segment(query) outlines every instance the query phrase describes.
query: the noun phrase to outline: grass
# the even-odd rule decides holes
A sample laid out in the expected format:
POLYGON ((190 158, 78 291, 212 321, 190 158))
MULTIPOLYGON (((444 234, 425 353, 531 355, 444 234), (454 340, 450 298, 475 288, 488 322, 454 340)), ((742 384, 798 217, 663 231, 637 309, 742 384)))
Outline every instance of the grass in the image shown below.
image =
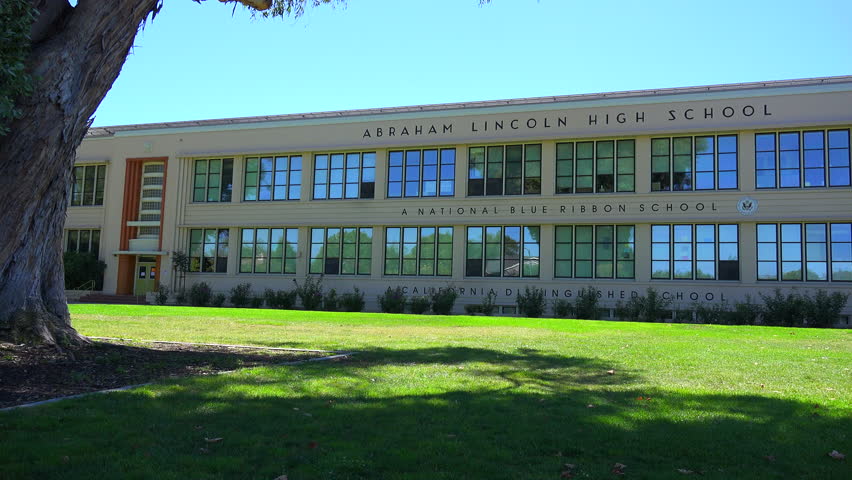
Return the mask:
POLYGON ((567 464, 574 464, 570 478, 618 478, 611 471, 615 463, 625 464, 625 478, 684 478, 678 468, 704 474, 702 478, 850 478, 850 463, 829 458, 828 451, 852 452, 852 331, 477 317, 452 317, 169 307, 71 305, 74 325, 86 335, 360 351, 349 361, 286 367, 260 367, 220 376, 168 381, 144 388, 0 414, 0 478, 44 478, 273 479, 286 473, 289 479, 559 479, 567 464))

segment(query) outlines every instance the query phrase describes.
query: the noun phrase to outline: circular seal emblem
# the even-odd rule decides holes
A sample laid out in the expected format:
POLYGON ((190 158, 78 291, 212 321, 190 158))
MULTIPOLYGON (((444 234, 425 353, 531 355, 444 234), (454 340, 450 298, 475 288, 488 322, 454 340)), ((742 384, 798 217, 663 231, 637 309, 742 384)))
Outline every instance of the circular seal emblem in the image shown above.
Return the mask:
POLYGON ((753 214, 757 211, 758 207, 758 201, 749 197, 744 197, 739 200, 737 205, 737 209, 741 214, 745 216, 749 216, 753 214))

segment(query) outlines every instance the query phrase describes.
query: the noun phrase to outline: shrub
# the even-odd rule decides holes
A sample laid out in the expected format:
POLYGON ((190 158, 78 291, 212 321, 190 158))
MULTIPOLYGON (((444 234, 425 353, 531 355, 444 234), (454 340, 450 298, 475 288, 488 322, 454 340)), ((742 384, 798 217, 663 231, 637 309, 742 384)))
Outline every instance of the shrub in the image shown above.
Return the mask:
POLYGON ((178 305, 186 305, 188 302, 188 296, 187 292, 185 288, 180 288, 175 291, 175 300, 178 305))
POLYGON ((407 302, 402 287, 398 286, 394 288, 388 286, 387 290, 381 295, 377 297, 380 305, 381 311, 385 313, 403 313, 407 302))
POLYGON ((209 285, 205 282, 200 282, 192 285, 189 291, 189 301, 192 306, 201 307, 207 306, 210 302, 212 295, 212 291, 209 285))
POLYGON ((830 295, 824 289, 818 289, 813 297, 807 294, 804 298, 804 307, 807 326, 812 327, 830 327, 840 321, 840 313, 843 309, 848 301, 849 293, 834 292, 830 295))
POLYGON ((558 299, 553 302, 552 308, 554 316, 558 318, 569 318, 573 316, 574 310, 574 306, 569 300, 565 299, 558 299))
POLYGON ((696 322, 704 324, 733 324, 733 315, 730 307, 726 302, 707 304, 699 302, 694 302, 694 307, 696 315, 696 322))
POLYGON ((728 314, 728 320, 729 324, 738 325, 756 325, 761 316, 763 309, 761 305, 752 302, 752 298, 750 295, 746 295, 745 302, 734 302, 733 308, 728 314))
POLYGON ((577 299, 574 306, 576 318, 593 320, 598 318, 600 311, 598 303, 599 299, 599 290, 593 286, 588 286, 577 299))
POLYGON ((235 307, 241 308, 248 306, 251 301, 252 296, 250 283, 241 283, 231 289, 229 299, 230 303, 235 307))
POLYGON ((807 312, 806 302, 803 297, 796 292, 792 292, 785 295, 780 288, 775 288, 772 296, 759 293, 764 303, 763 320, 765 324, 776 326, 802 326, 807 312))
POLYGON ((264 292, 264 299, 267 306, 271 308, 286 309, 291 309, 294 305, 296 301, 296 291, 291 291, 267 289, 264 292))
POLYGON ((168 287, 164 285, 159 285, 158 289, 155 296, 155 301, 157 305, 166 305, 168 301, 169 294, 170 292, 168 287))
POLYGON ((337 311, 339 307, 339 302, 340 300, 335 289, 332 288, 328 293, 326 293, 323 299, 323 310, 330 311, 337 311))
POLYGON ((534 318, 540 317, 544 313, 546 305, 544 297, 544 289, 532 287, 532 288, 527 284, 523 293, 518 292, 516 299, 519 312, 522 316, 534 318))
POLYGON ((307 276, 305 279, 304 283, 300 284, 295 280, 296 286, 295 292, 296 291, 303 308, 307 310, 319 310, 323 303, 323 297, 322 276, 315 280, 313 277, 307 276))
POLYGON ((639 322, 642 312, 642 297, 632 297, 626 302, 619 301, 616 303, 615 314, 617 319, 621 321, 626 321, 639 322))
MULTIPOLYGON (((697 315, 694 319, 693 309, 683 308, 679 306, 674 309, 674 322, 679 323, 693 323, 697 317, 697 315)), ((701 323, 700 321, 697 323, 701 323)))
POLYGON ((481 302, 479 306, 479 313, 489 316, 493 315, 494 311, 496 310, 496 306, 494 303, 497 294, 490 290, 486 296, 481 302))
POLYGON ((431 304, 431 298, 426 296, 419 296, 409 299, 409 308, 411 313, 418 314, 423 314, 429 311, 431 304))
POLYGON ((260 308, 263 306, 264 300, 262 296, 252 296, 250 300, 250 304, 251 308, 260 308))
POLYGON ((454 288, 450 287, 435 289, 431 294, 431 308, 433 312, 438 315, 451 315, 455 303, 458 297, 458 294, 454 288))
POLYGON ((364 295, 357 287, 354 287, 354 291, 344 293, 341 298, 341 305, 343 310, 347 312, 359 312, 363 310, 365 306, 364 295))
POLYGON ((225 294, 220 292, 213 295, 211 299, 211 305, 215 307, 222 307, 224 304, 226 299, 226 295, 225 294))
POLYGON ((464 310, 466 314, 471 315, 478 314, 476 313, 481 313, 481 305, 479 304, 468 304, 464 305, 464 310))
POLYGON ((662 320, 668 313, 667 309, 672 303, 671 298, 665 298, 653 288, 649 287, 646 291, 646 295, 641 298, 641 309, 640 320, 646 322, 657 322, 662 320))
POLYGON ((63 254, 65 289, 72 289, 78 288, 91 281, 95 281, 94 290, 102 290, 104 273, 106 266, 105 262, 99 260, 95 254, 91 253, 82 253, 70 251, 63 254))

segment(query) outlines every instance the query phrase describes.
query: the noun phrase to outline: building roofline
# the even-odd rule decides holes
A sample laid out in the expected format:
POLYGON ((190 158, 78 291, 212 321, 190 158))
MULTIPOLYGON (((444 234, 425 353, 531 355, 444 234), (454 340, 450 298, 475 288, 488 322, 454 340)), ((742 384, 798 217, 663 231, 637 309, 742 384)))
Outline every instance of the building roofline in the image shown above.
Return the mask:
POLYGON ((377 115, 426 112, 449 111, 521 105, 542 105, 608 99, 647 97, 761 89, 852 83, 852 75, 840 76, 725 84, 598 93, 496 100, 408 106, 290 114, 167 122, 97 127, 90 127, 86 134, 87 138, 109 137, 118 132, 241 125, 283 121, 335 119, 377 115))

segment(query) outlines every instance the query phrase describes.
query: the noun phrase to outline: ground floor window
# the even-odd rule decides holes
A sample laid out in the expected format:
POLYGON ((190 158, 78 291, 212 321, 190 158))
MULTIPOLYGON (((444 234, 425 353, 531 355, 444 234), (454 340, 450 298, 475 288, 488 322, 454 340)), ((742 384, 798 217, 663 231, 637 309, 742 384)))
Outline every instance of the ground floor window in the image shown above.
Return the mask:
POLYGON ((466 259, 465 275, 472 277, 539 277, 540 267, 540 226, 472 226, 467 228, 466 259))
POLYGON ((91 229, 75 230, 66 230, 66 237, 65 252, 93 253, 97 257, 99 254, 100 230, 91 229))
POLYGON ((229 253, 229 229, 225 228, 208 228, 204 229, 190 229, 190 272, 213 273, 226 273, 229 253))
POLYGON ((714 225, 652 225, 652 279, 720 280, 739 280, 738 233, 738 225, 714 225))
POLYGON ((757 224, 757 254, 758 280, 805 281, 852 281, 852 223, 810 223, 806 224, 786 223, 784 224, 757 224))
POLYGON ((348 275, 370 275, 371 271, 372 251, 372 227, 327 227, 327 228, 311 228, 311 241, 309 273, 313 274, 348 275))
POLYGON ((635 227, 631 225, 561 225, 555 227, 555 269, 554 276, 559 278, 635 278, 635 227))
POLYGON ((243 228, 241 236, 240 263, 240 273, 263 273, 296 274, 296 259, 298 255, 298 228, 243 228))
POLYGON ((452 275, 453 247, 453 227, 386 227, 384 275, 393 275, 448 276, 452 275))

